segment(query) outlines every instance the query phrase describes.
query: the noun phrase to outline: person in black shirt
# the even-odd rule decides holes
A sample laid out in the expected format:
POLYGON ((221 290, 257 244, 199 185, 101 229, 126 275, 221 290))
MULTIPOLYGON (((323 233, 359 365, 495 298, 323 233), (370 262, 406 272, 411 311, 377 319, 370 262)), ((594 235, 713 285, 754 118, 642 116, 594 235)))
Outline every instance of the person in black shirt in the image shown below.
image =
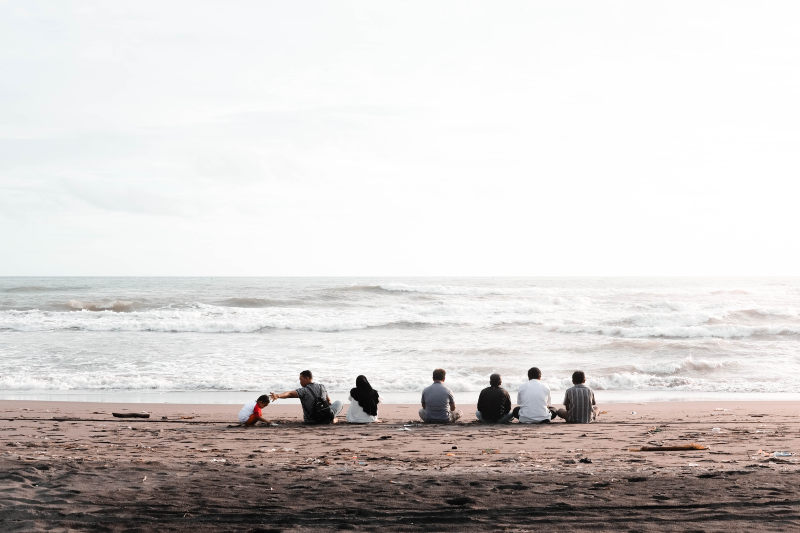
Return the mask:
POLYGON ((502 382, 501 376, 497 373, 490 375, 490 386, 482 390, 479 397, 476 414, 476 418, 481 422, 486 423, 508 423, 513 417, 511 410, 511 401, 508 392, 500 386, 502 382))

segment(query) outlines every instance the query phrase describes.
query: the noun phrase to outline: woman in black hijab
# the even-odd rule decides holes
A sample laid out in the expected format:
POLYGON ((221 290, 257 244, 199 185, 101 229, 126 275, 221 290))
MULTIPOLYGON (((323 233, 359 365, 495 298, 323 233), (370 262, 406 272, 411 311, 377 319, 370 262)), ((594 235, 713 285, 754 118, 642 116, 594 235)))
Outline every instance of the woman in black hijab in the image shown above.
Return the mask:
POLYGON ((377 391, 373 389, 364 375, 359 375, 356 379, 356 387, 351 389, 350 394, 351 403, 347 413, 347 421, 351 423, 368 423, 377 421, 377 405, 380 399, 377 391))

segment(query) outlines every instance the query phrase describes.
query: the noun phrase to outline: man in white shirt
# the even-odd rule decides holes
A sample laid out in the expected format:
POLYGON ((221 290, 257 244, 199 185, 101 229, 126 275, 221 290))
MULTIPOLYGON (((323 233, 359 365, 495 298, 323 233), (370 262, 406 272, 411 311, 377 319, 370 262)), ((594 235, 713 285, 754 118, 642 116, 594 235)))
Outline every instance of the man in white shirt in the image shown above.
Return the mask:
POLYGON ((541 382, 541 371, 536 367, 531 367, 528 372, 529 381, 521 385, 517 397, 517 402, 519 406, 514 409, 514 417, 519 419, 519 423, 549 423, 551 419, 555 416, 551 408, 551 399, 549 387, 541 382))

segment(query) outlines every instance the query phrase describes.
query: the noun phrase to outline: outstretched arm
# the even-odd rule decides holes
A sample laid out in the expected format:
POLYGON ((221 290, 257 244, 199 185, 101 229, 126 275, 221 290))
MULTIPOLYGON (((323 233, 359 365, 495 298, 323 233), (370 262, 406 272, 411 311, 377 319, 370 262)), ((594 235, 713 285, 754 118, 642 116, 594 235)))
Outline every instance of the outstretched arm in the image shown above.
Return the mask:
POLYGON ((297 398, 299 397, 296 390, 285 391, 287 392, 278 393, 270 392, 270 397, 273 401, 277 399, 286 398, 297 398))

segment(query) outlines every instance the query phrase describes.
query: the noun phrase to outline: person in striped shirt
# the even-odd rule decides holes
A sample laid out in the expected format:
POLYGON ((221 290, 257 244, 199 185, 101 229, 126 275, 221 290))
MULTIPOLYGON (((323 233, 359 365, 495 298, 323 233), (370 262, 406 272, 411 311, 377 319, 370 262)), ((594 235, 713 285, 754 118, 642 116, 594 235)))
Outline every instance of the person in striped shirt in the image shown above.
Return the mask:
POLYGON ((585 385, 586 378, 583 371, 575 371, 572 375, 572 381, 574 385, 565 392, 564 407, 556 411, 557 415, 565 420, 569 423, 589 423, 595 420, 597 411, 595 399, 593 391, 585 385))

